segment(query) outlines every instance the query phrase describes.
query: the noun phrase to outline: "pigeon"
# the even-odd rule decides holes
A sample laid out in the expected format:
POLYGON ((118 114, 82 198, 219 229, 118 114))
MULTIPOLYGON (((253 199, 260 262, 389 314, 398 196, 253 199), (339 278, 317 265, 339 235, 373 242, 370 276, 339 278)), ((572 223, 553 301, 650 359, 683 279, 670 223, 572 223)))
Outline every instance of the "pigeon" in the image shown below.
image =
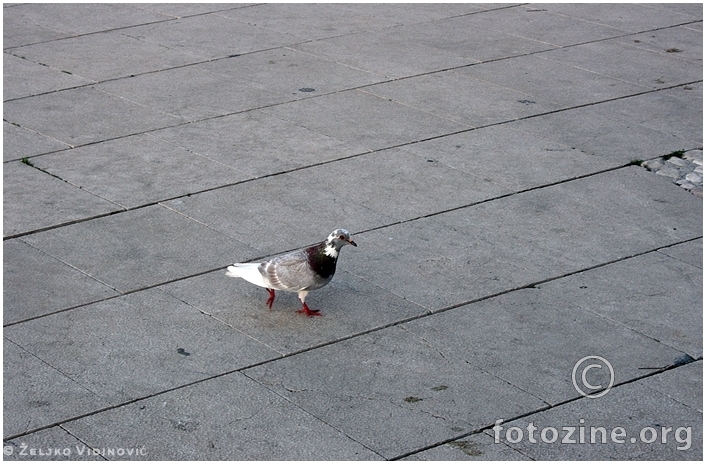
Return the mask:
POLYGON ((266 288, 269 293, 269 297, 266 303, 271 310, 275 297, 275 289, 290 292, 297 292, 303 306, 298 312, 310 316, 321 316, 320 310, 311 310, 305 302, 305 298, 310 291, 323 287, 331 280, 335 272, 338 256, 342 247, 349 244, 357 247, 356 243, 351 239, 348 231, 344 229, 335 229, 325 241, 313 246, 271 258, 265 261, 257 263, 236 263, 228 267, 226 275, 230 277, 237 277, 259 286, 266 288))

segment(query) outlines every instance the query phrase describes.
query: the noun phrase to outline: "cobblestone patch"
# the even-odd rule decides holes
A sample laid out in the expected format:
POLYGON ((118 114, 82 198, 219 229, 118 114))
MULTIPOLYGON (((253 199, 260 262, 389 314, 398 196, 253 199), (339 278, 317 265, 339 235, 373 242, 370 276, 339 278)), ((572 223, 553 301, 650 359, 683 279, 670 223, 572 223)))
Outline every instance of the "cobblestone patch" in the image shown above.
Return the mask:
POLYGON ((696 149, 685 152, 676 152, 670 155, 645 161, 640 164, 642 166, 658 175, 671 178, 673 182, 697 196, 703 198, 703 151, 700 149, 696 149))

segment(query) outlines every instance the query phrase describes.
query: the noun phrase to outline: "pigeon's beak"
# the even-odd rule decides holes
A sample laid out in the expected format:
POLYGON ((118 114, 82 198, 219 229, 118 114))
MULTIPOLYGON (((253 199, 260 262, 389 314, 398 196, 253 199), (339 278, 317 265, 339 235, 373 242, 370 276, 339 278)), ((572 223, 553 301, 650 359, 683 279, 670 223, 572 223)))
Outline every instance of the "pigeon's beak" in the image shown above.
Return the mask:
POLYGON ((347 239, 347 242, 355 247, 357 247, 357 245, 353 240, 349 239, 348 241, 347 239))

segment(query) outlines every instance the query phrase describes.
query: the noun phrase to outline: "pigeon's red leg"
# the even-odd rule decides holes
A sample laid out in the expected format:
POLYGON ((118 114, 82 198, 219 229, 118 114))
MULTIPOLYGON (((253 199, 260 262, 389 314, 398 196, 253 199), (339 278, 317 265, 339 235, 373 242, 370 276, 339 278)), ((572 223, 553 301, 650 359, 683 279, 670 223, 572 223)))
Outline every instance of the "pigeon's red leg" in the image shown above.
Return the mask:
POLYGON ((275 293, 274 289, 271 289, 267 288, 268 293, 269 291, 269 296, 266 303, 267 304, 269 309, 271 309, 275 298, 275 293))
POLYGON ((309 317, 316 316, 322 316, 322 315, 319 310, 311 310, 306 303, 303 303, 303 305, 302 309, 297 312, 300 313, 304 314, 309 317))

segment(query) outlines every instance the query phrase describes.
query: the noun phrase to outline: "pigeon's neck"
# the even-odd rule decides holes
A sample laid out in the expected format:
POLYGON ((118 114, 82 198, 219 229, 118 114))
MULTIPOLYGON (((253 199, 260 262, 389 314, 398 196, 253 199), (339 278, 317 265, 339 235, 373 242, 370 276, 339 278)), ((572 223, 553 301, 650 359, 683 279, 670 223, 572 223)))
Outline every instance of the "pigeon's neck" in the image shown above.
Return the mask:
POLYGON ((334 259, 337 259, 339 252, 333 244, 334 243, 328 242, 324 242, 324 254, 334 259))
POLYGON ((306 249, 307 258, 311 269, 323 278, 327 279, 333 276, 335 271, 338 254, 338 252, 333 245, 325 242, 306 249))

